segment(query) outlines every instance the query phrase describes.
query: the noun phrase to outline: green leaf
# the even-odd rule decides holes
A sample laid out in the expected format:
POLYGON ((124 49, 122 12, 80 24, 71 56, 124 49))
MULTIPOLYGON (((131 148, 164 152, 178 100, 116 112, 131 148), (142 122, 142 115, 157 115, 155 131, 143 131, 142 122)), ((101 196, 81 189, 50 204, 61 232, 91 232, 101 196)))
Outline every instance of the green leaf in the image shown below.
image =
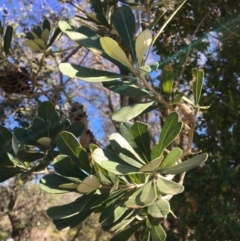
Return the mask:
POLYGON ((48 136, 48 130, 45 120, 43 118, 35 117, 33 120, 32 124, 31 129, 35 135, 38 140, 39 138, 48 136))
POLYGON ((75 215, 83 211, 87 204, 94 196, 95 199, 96 195, 93 194, 95 193, 89 193, 91 194, 87 194, 83 195, 75 200, 74 202, 67 204, 59 206, 52 207, 47 210, 47 215, 53 219, 61 219, 70 217, 75 215))
POLYGON ((205 162, 208 156, 208 154, 204 153, 201 154, 192 158, 177 165, 172 167, 161 169, 158 171, 162 174, 178 174, 184 172, 185 172, 194 168, 198 166, 204 162, 205 162))
POLYGON ((159 142, 158 144, 154 146, 151 156, 152 159, 157 159, 155 158, 160 157, 163 152, 164 148, 165 148, 174 141, 175 138, 177 137, 181 130, 182 126, 182 122, 178 122, 179 116, 177 112, 172 112, 172 113, 168 115, 162 129, 160 136, 159 142))
POLYGON ((147 207, 147 211, 148 215, 149 215, 154 218, 163 218, 165 219, 170 211, 170 205, 168 201, 167 200, 159 199, 158 200, 147 207))
POLYGON ((162 157, 158 157, 160 158, 157 158, 153 160, 146 165, 142 167, 141 167, 139 171, 142 172, 151 172, 157 168, 158 168, 162 160, 162 157))
POLYGON ((87 218, 95 211, 91 209, 87 209, 75 215, 68 218, 60 219, 54 219, 53 222, 57 229, 60 230, 67 230, 71 229, 75 227, 81 223, 87 218))
POLYGON ((18 150, 17 157, 22 161, 27 162, 31 162, 41 159, 45 156, 45 154, 38 151, 30 150, 29 151, 25 150, 20 150, 19 152, 18 150))
POLYGON ((48 47, 52 45, 61 37, 62 33, 59 27, 57 27, 54 32, 47 46, 48 47))
POLYGON ((179 103, 182 99, 182 98, 184 95, 185 94, 180 94, 176 96, 171 103, 171 105, 175 105, 179 103))
POLYGON ((113 133, 115 134, 110 135, 109 139, 111 145, 115 151, 122 160, 135 167, 141 168, 145 163, 141 158, 124 138, 118 133, 113 133), (123 158, 123 154, 126 157, 130 157, 128 158, 123 158))
POLYGON ((137 38, 135 44, 136 51, 138 62, 138 66, 142 66, 144 57, 147 52, 149 49, 151 45, 152 41, 152 34, 150 30, 148 29, 146 29, 140 33, 137 38))
POLYGON ((82 134, 83 130, 84 132, 85 127, 84 123, 80 122, 77 122, 73 123, 64 130, 71 133, 75 136, 78 137, 82 134))
POLYGON ((121 122, 126 122, 138 116, 145 110, 155 102, 153 101, 150 102, 134 104, 129 106, 125 106, 121 108, 115 112, 113 113, 112 118, 113 120, 121 122))
POLYGON ((24 170, 20 168, 16 167, 12 168, 14 167, 10 168, 11 167, 7 168, 9 167, 1 167, 0 170, 0 182, 3 182, 7 180, 12 177, 16 176, 16 175, 24 172, 24 170))
POLYGON ((48 101, 44 101, 46 102, 42 102, 38 107, 38 117, 39 117, 48 122, 49 121, 51 120, 51 115, 52 117, 53 112, 55 112, 55 108, 52 102, 48 101))
POLYGON ((103 14, 102 2, 99 0, 90 0, 91 5, 95 12, 95 13, 99 13, 103 14))
POLYGON ((152 98, 152 94, 151 94, 146 90, 134 84, 130 81, 126 81, 122 82, 118 81, 112 81, 108 82, 103 82, 103 86, 116 93, 127 96, 132 96, 136 97, 141 98, 147 97, 152 98))
POLYGON ((162 85, 164 93, 166 94, 168 98, 169 98, 172 91, 173 84, 174 80, 174 75, 173 68, 170 66, 164 66, 163 70, 162 71, 162 85))
POLYGON ((127 209, 126 207, 122 207, 114 205, 112 205, 107 208, 106 207, 102 213, 101 213, 99 221, 100 222, 102 226, 106 226, 112 224, 120 219, 127 209))
POLYGON ((100 165, 101 166, 108 171, 113 173, 117 175, 127 175, 133 173, 138 173, 139 171, 139 169, 135 167, 129 165, 121 164, 115 162, 109 161, 102 161, 100 165))
POLYGON ((145 226, 141 234, 140 241, 150 241, 150 228, 147 226, 145 226))
POLYGON ((7 57, 7 55, 8 55, 11 44, 13 32, 13 27, 9 25, 10 26, 7 26, 4 37, 4 51, 7 57))
POLYGON ((160 192, 164 194, 174 195, 183 192, 184 188, 182 185, 168 179, 161 176, 158 176, 158 178, 156 184, 157 187, 160 192))
POLYGON ((2 126, 0 126, 0 149, 4 149, 11 145, 12 139, 12 133, 6 128, 2 126))
POLYGON ((179 148, 175 148, 171 150, 163 161, 160 166, 160 169, 166 168, 170 167, 179 160, 182 154, 182 150, 179 148))
POLYGON ((137 208, 141 208, 149 205, 155 201, 157 197, 157 194, 154 180, 150 181, 139 188, 132 194, 124 204, 126 207, 135 209, 137 208))
POLYGON ((80 146, 79 142, 73 134, 69 132, 63 131, 57 136, 56 140, 56 144, 59 149, 60 153, 63 154, 67 155, 72 157, 74 161, 78 162, 78 156, 76 151, 79 146, 80 146))
POLYGON ((115 28, 118 32, 125 44, 128 50, 131 55, 134 62, 137 63, 135 49, 135 45, 133 41, 134 35, 136 30, 135 29, 135 18, 131 8, 130 8, 126 6, 122 6, 120 7, 115 9, 115 10, 112 16, 112 22, 115 28))
POLYGON ((128 78, 128 76, 125 76, 118 74, 106 71, 92 69, 77 65, 68 63, 62 63, 59 65, 59 69, 63 74, 68 76, 72 78, 78 78, 85 81, 92 82, 100 82, 109 81, 125 77, 126 78, 128 78))
POLYGON ((49 137, 55 139, 56 137, 62 129, 61 126, 60 118, 56 111, 54 112, 53 112, 50 118, 48 128, 49 137))
POLYGON ((112 241, 125 241, 129 239, 139 228, 142 224, 142 222, 140 222, 135 225, 119 233, 109 240, 112 241))
POLYGON ((30 139, 30 138, 28 134, 28 130, 21 128, 16 127, 14 130, 14 134, 18 141, 22 144, 28 144, 30 145, 35 143, 30 139))
MULTIPOLYGON (((133 124, 134 123, 128 122, 123 122, 125 123, 121 123, 119 127, 119 131, 120 133, 126 140, 134 150, 138 149, 137 145, 132 135, 131 129, 130 129, 133 124)), ((138 151, 137 151, 138 153, 140 152, 138 151)))
POLYGON ((72 181, 66 178, 56 174, 48 174, 41 178, 40 183, 40 188, 46 192, 56 194, 64 193, 73 191, 73 189, 71 188, 66 188, 60 187, 60 185, 65 184, 71 184, 72 182, 72 181))
POLYGON ((51 26, 49 20, 48 19, 44 19, 43 23, 42 27, 43 25, 43 30, 46 29, 48 29, 50 31, 51 30, 51 26))
POLYGON ((151 240, 154 241, 165 241, 166 239, 166 234, 164 230, 160 224, 157 226, 155 226, 151 227, 150 233, 151 237, 151 240))
POLYGON ((203 86, 204 72, 202 69, 194 68, 192 69, 193 79, 193 93, 195 101, 195 105, 198 105, 201 95, 202 87, 203 86))
POLYGON ((92 169, 90 163, 90 161, 88 157, 88 153, 86 151, 83 147, 79 146, 78 148, 77 146, 76 153, 78 157, 78 162, 75 161, 76 165, 77 165, 86 172, 90 174, 92 169))
POLYGON ((53 165, 56 172, 61 175, 67 177, 72 177, 83 180, 83 179, 87 177, 87 174, 86 174, 79 169, 75 163, 75 162, 72 161, 71 158, 65 155, 59 155, 54 159, 54 163, 53 165))
POLYGON ((146 162, 149 162, 150 160, 151 153, 150 148, 150 141, 149 128, 147 124, 137 121, 131 126, 130 130, 135 142, 145 158, 146 162))
POLYGON ((123 50, 115 40, 109 37, 101 37, 100 40, 101 46, 105 53, 110 57, 121 63, 126 66, 129 70, 134 73, 135 71, 133 66, 129 60, 126 54, 123 50))

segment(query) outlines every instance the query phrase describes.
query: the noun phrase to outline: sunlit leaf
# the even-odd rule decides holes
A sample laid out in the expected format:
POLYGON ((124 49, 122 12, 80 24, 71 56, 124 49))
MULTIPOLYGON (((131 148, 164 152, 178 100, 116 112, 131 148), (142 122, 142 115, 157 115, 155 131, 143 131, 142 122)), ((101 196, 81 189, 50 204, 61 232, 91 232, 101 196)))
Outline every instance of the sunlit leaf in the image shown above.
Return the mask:
POLYGON ((109 37, 101 37, 100 40, 101 45, 105 53, 108 55, 112 58, 123 64, 129 68, 130 70, 134 72, 134 68, 128 59, 125 53, 122 49, 118 44, 116 41, 109 37))
POLYGON ((161 174, 178 174, 184 172, 185 172, 194 168, 205 162, 207 160, 208 154, 204 153, 201 154, 192 158, 177 165, 172 167, 161 169, 159 170, 161 174))
POLYGON ((139 34, 136 40, 135 46, 136 50, 137 57, 138 61, 138 65, 141 66, 143 65, 143 59, 144 57, 151 45, 152 39, 152 34, 150 30, 149 29, 145 29, 144 31, 139 34))
POLYGON ((174 75, 173 68, 170 66, 164 66, 163 70, 162 71, 162 87, 164 92, 168 97, 169 99, 170 93, 171 95, 174 79, 174 75))
POLYGON ((157 226, 155 226, 151 227, 150 233, 151 237, 152 240, 155 241, 165 241, 166 239, 166 234, 164 230, 160 224, 157 226))
POLYGON ((125 106, 114 112, 112 116, 112 119, 116 121, 122 122, 126 122, 138 116, 139 115, 150 106, 155 102, 153 101, 150 102, 134 104, 129 106, 125 106))
POLYGON ((193 93, 195 101, 195 105, 198 105, 201 95, 203 83, 204 75, 204 71, 202 69, 194 68, 192 69, 193 79, 193 93))
POLYGON ((42 48, 33 40, 26 40, 22 43, 25 45, 35 51, 40 52, 42 51, 42 48))
POLYGON ((172 166, 172 165, 178 161, 182 154, 182 150, 179 148, 175 148, 171 150, 163 161, 160 166, 161 170, 163 168, 167 168, 172 166))
POLYGON ((128 77, 119 74, 106 71, 92 69, 77 65, 68 63, 61 63, 59 66, 59 70, 64 74, 72 78, 78 78, 85 81, 92 82, 100 82, 109 81, 125 77, 128 77))
POLYGON ((48 41, 49 35, 49 30, 48 29, 44 29, 41 34, 41 38, 43 41, 46 47, 48 41))

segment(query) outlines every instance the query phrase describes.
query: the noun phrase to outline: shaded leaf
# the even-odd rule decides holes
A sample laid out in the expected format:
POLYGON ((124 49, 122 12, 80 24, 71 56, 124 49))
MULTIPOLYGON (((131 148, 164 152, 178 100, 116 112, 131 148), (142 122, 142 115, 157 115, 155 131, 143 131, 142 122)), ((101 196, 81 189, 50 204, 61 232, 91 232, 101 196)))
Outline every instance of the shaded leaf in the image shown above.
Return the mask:
POLYGON ((193 79, 193 93, 195 101, 195 105, 198 105, 201 95, 202 89, 203 84, 204 72, 202 69, 194 68, 192 69, 193 79))
POLYGON ((137 63, 136 58, 135 48, 134 44, 133 39, 135 32, 135 18, 131 8, 130 8, 126 6, 123 6, 116 8, 112 16, 112 22, 114 26, 114 27, 118 32, 121 38, 124 42, 128 50, 131 55, 134 62, 137 63))
POLYGON ((24 170, 20 168, 16 167, 11 167, 13 168, 7 167, 1 167, 0 170, 0 182, 6 181, 7 180, 12 177, 16 176, 16 175, 24 172, 24 170))
POLYGON ((13 32, 13 27, 9 25, 8 25, 5 32, 4 39, 4 51, 7 57, 7 55, 8 55, 11 44, 13 32))
POLYGON ((17 157, 22 161, 27 162, 31 162, 41 159, 45 156, 45 154, 38 151, 30 150, 26 151, 28 150, 20 150, 19 152, 18 150, 17 157))
POLYGON ((161 193, 166 194, 173 195, 178 194, 182 192, 183 192, 184 188, 182 185, 175 182, 167 179, 167 178, 160 176, 159 175, 156 184, 157 188, 161 193))
POLYGON ((154 170, 159 167, 160 164, 162 160, 162 157, 158 157, 160 158, 157 158, 153 160, 146 165, 142 167, 141 167, 139 171, 142 172, 150 172, 154 170))
POLYGON ((2 126, 0 126, 0 149, 2 149, 6 148, 11 145, 12 139, 12 133, 6 128, 2 126))
POLYGON ((126 207, 131 208, 141 208, 147 206, 155 201, 157 197, 157 194, 154 180, 153 180, 151 181, 150 181, 139 188, 132 194, 124 204, 126 207))
POLYGON ((158 199, 158 200, 147 207, 147 211, 148 215, 152 216, 154 218, 166 218, 168 214, 170 211, 170 205, 168 201, 162 199, 158 199))
POLYGON ((40 104, 38 107, 38 117, 39 117, 46 121, 50 121, 51 119, 52 114, 55 112, 55 108, 52 102, 48 101, 45 101, 41 103, 40 104))

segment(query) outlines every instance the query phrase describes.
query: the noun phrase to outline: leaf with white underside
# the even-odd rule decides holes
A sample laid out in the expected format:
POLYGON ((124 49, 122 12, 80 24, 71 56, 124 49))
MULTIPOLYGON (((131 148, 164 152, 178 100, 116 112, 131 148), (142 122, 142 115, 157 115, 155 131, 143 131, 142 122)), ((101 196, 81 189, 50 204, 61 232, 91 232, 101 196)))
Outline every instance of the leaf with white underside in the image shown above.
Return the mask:
POLYGON ((59 66, 59 70, 64 74, 72 78, 76 78, 75 77, 85 81, 92 82, 100 82, 109 81, 121 78, 128 78, 127 76, 119 75, 119 74, 106 71, 92 69, 77 65, 68 63, 61 63, 59 66))
POLYGON ((142 66, 142 64, 144 56, 151 45, 152 41, 152 34, 150 30, 149 29, 145 29, 144 31, 139 34, 136 40, 135 46, 136 50, 136 52, 138 60, 138 65, 141 66, 142 66))
POLYGON ((138 116, 139 115, 150 106, 154 103, 154 101, 150 101, 152 102, 140 103, 134 104, 129 106, 125 106, 118 110, 113 113, 112 118, 113 120, 121 122, 126 122, 138 116))
POLYGON ((105 53, 108 55, 112 58, 118 61, 123 64, 127 67, 132 71, 134 71, 133 65, 130 62, 127 57, 125 53, 116 41, 109 37, 101 37, 100 40, 101 45, 105 53))
POLYGON ((138 171, 143 172, 149 172, 155 170, 160 164, 162 160, 162 157, 158 157, 160 158, 157 158, 153 160, 146 165, 139 169, 141 170, 138 171))
POLYGON ((81 193, 89 193, 101 187, 101 185, 97 177, 93 175, 89 175, 91 176, 86 177, 81 184, 79 184, 78 188, 77 186, 77 191, 81 193))

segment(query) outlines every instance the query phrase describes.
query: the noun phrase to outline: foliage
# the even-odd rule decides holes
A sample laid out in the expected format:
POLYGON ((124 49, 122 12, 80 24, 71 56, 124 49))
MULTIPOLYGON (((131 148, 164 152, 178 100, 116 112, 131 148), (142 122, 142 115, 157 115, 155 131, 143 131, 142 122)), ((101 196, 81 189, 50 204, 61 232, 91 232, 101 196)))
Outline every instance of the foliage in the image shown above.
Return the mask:
MULTIPOLYGON (((134 234, 138 240, 166 240, 166 226, 170 227, 168 234, 171 240, 187 239, 192 240, 212 239, 217 240, 229 240, 238 237, 238 226, 236 208, 236 187, 232 187, 231 177, 237 181, 238 167, 235 155, 237 148, 238 112, 236 80, 231 83, 215 83, 213 79, 221 79, 228 76, 225 72, 215 71, 212 75, 208 74, 204 80, 204 70, 194 67, 199 63, 190 60, 190 56, 195 56, 201 51, 207 55, 208 47, 206 43, 189 46, 186 52, 177 51, 185 46, 187 35, 192 34, 191 42, 202 34, 209 34, 216 11, 216 5, 211 5, 202 20, 197 21, 208 7, 207 3, 188 1, 181 1, 174 11, 166 11, 159 6, 169 7, 174 6, 163 1, 146 3, 125 1, 123 6, 110 2, 91 1, 92 11, 80 9, 81 14, 76 16, 81 23, 80 27, 71 20, 59 21, 57 30, 50 37, 50 22, 45 19, 42 25, 26 33, 25 45, 42 56, 39 69, 28 74, 34 89, 39 85, 37 79, 42 70, 43 63, 51 54, 52 45, 60 34, 60 30, 81 48, 85 48, 94 55, 100 56, 119 68, 111 70, 93 68, 91 64, 66 63, 67 59, 58 65, 61 73, 71 78, 76 78, 91 83, 93 87, 99 83, 110 91, 120 94, 122 103, 118 109, 112 108, 112 119, 118 132, 108 135, 109 145, 104 147, 91 143, 87 149, 81 145, 78 138, 86 128, 82 123, 75 123, 62 119, 51 102, 42 102, 38 108, 38 114, 27 128, 15 128, 13 133, 5 127, 1 127, 1 182, 18 174, 25 180, 28 176, 43 170, 50 165, 55 170, 41 178, 40 185, 43 190, 53 193, 77 192, 83 194, 72 203, 50 208, 48 212, 58 230, 75 227, 93 213, 100 213, 99 221, 104 230, 119 232, 112 240, 126 240, 134 234), (161 114, 161 132, 152 134, 151 127, 143 118, 153 112, 161 114), (226 121, 222 118, 216 120, 216 111, 219 107, 217 102, 228 101, 231 100, 232 113, 226 121), (203 164, 207 158, 207 153, 192 152, 193 146, 211 154, 211 161, 202 169, 195 169, 185 176, 185 172, 203 164), (223 209, 232 212, 231 216, 213 213, 219 200, 223 209), (228 88, 231 94, 219 98, 218 93, 213 90, 218 84, 221 92, 228 88), (143 24, 136 30, 137 15, 134 10, 143 14, 143 24), (160 62, 149 60, 153 49, 160 53, 160 62), (188 29, 191 10, 194 14, 194 24, 188 29), (205 220, 207 228, 200 225, 195 220, 205 220), (220 169, 227 176, 222 183, 223 177, 216 172, 220 169), (203 33, 201 26, 208 16, 212 16, 206 23, 203 33), (161 76, 154 79, 155 71, 161 69, 161 76), (219 147, 212 148, 217 134, 219 147), (216 188, 207 185, 215 180, 216 188), (225 222, 231 222, 231 228, 226 228, 225 222), (201 199, 209 205, 199 205, 201 199), (211 222, 216 223, 219 228, 213 228, 211 222), (210 211, 213 215, 206 215, 205 209, 210 211), (196 128, 197 132, 193 144, 193 136, 196 128), (185 192, 182 185, 185 177, 185 192), (198 190, 204 190, 208 197, 198 190), (210 103, 214 108, 208 110, 210 103), (230 231, 233 235, 224 235, 230 231), (173 212, 179 217, 178 222, 173 212), (211 127, 212 119, 215 124, 211 127)), ((11 51, 12 27, 3 27, 3 50, 6 56, 11 51)), ((220 51, 219 57, 209 57, 206 70, 210 71, 213 65, 216 69, 231 56, 220 51)), ((236 38, 230 37, 226 40, 221 39, 222 47, 232 51, 236 38)), ((229 68, 238 74, 237 63, 231 61, 229 68)), ((215 21, 222 22, 226 18, 222 15, 215 21)), ((225 108, 221 114, 226 115, 225 108)), ((230 15, 230 9, 226 16, 230 15)))

